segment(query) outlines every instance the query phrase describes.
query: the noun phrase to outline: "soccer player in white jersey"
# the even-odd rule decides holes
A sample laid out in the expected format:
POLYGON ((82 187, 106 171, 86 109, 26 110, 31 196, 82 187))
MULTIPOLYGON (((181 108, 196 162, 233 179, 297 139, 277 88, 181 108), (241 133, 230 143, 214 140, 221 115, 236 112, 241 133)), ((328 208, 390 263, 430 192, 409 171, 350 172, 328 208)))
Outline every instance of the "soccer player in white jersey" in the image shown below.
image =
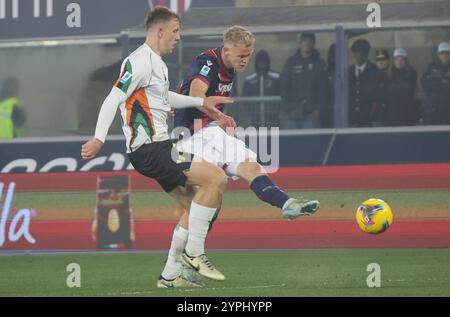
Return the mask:
MULTIPOLYGON (((110 126, 119 106, 123 124, 122 128, 125 135, 127 152, 131 163, 138 172, 157 181, 166 192, 180 202, 185 197, 189 187, 195 186, 196 190, 192 201, 189 205, 189 224, 187 229, 177 226, 173 234, 172 245, 165 268, 157 282, 157 287, 165 288, 172 287, 200 287, 204 284, 182 269, 181 252, 173 252, 176 248, 187 249, 195 253, 204 254, 204 244, 210 222, 220 205, 222 194, 226 184, 226 176, 222 169, 195 156, 189 166, 189 171, 183 166, 172 159, 172 142, 169 138, 168 127, 166 121, 171 108, 198 107, 216 119, 229 125, 235 125, 235 121, 216 110, 215 105, 232 102, 228 97, 189 97, 169 91, 168 70, 161 56, 171 53, 180 39, 180 17, 166 8, 158 6, 149 13, 146 20, 147 35, 145 43, 129 55, 122 64, 120 77, 103 103, 99 113, 94 138, 83 144, 81 154, 84 159, 92 159, 98 152, 104 143, 110 126), (181 247, 177 241, 184 241, 181 247)), ((214 268, 205 255, 201 262, 214 268)))

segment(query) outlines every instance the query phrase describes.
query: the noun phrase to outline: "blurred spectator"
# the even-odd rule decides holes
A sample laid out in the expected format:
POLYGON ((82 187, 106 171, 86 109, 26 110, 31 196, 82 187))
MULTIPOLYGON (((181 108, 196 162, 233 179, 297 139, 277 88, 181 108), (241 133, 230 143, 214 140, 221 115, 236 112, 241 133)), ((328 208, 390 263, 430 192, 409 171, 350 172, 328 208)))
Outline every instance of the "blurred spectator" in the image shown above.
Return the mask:
MULTIPOLYGON (((266 50, 260 50, 255 57, 255 73, 248 76, 245 79, 242 96, 280 96, 280 73, 270 70, 270 57, 266 50)), ((279 119, 280 103, 269 103, 265 102, 264 106, 265 122, 260 122, 260 124, 268 127, 279 126, 279 119)), ((252 107, 258 106, 258 113, 260 102, 251 104, 252 107)))
POLYGON ((391 67, 389 54, 387 50, 385 49, 378 49, 375 54, 375 59, 377 68, 384 73, 389 76, 390 76, 391 67))
POLYGON ((424 123, 429 125, 450 124, 450 43, 443 42, 438 45, 438 61, 431 63, 420 80, 425 93, 424 108, 424 123))
POLYGON ((358 39, 352 44, 351 48, 356 64, 349 67, 348 77, 349 79, 349 119, 350 125, 361 127, 373 126, 374 118, 376 118, 377 112, 380 107, 382 96, 381 84, 383 75, 374 64, 368 61, 368 56, 371 48, 369 42, 364 39, 358 39))
POLYGON ((270 58, 268 53, 264 50, 260 50, 255 57, 255 73, 248 76, 245 79, 242 95, 245 96, 275 96, 280 95, 280 73, 270 70, 270 58))
POLYGON ((387 125, 392 126, 398 126, 413 125, 417 123, 418 117, 418 100, 416 99, 417 73, 409 63, 406 50, 402 48, 394 49, 393 58, 393 63, 391 69, 391 73, 387 93, 387 125))
POLYGON ((335 42, 329 46, 327 57, 327 82, 326 95, 325 99, 324 108, 321 117, 321 127, 326 128, 330 128, 334 126, 334 109, 335 97, 334 93, 335 73, 335 42))
POLYGON ((314 47, 315 43, 315 35, 311 33, 302 33, 300 40, 300 49, 291 57, 287 61, 283 69, 281 79, 282 110, 285 128, 291 129, 300 128, 320 128, 320 119, 325 102, 327 82, 326 73, 326 65, 319 53, 314 47))
POLYGON ((15 78, 7 78, 4 82, 2 88, 0 92, 0 139, 8 139, 15 138, 20 136, 20 129, 24 124, 26 119, 25 114, 18 98, 19 86, 19 81, 15 78))

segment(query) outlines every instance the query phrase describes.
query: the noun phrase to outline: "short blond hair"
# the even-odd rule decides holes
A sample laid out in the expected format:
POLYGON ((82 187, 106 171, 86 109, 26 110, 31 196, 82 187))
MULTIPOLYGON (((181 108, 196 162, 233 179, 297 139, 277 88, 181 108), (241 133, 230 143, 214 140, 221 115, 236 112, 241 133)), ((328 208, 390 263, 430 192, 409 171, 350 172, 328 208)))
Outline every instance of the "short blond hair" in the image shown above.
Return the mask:
POLYGON ((226 29, 223 35, 223 42, 225 45, 228 44, 234 45, 243 44, 248 47, 254 46, 255 41, 255 37, 254 34, 247 29, 243 27, 238 25, 234 25, 226 29))

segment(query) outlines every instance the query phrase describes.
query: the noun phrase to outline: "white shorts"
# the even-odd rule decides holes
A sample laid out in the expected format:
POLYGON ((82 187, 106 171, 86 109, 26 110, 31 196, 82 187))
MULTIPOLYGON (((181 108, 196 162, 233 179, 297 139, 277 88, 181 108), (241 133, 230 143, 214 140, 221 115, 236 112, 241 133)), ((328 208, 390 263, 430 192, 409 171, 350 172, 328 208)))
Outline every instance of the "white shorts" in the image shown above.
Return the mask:
POLYGON ((217 126, 209 126, 200 130, 190 137, 182 140, 177 143, 177 150, 185 153, 189 153, 202 158, 207 161, 221 168, 223 168, 227 175, 232 177, 233 179, 237 179, 237 168, 240 163, 248 159, 251 159, 256 161, 257 157, 256 153, 249 149, 244 142, 234 137, 229 135, 221 128, 217 126))

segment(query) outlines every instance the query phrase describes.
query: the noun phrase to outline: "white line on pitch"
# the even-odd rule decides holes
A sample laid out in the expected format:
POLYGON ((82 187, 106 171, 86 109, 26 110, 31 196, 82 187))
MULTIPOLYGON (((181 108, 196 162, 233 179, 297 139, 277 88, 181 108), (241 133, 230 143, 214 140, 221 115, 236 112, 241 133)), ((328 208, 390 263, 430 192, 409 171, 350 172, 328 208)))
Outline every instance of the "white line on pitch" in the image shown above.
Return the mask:
MULTIPOLYGON (((287 285, 285 284, 277 284, 275 285, 257 285, 253 286, 221 287, 211 287, 201 288, 179 289, 173 289, 174 291, 183 292, 201 291, 206 290, 222 290, 245 289, 260 289, 265 288, 284 287, 287 285)), ((120 292, 101 294, 96 295, 98 296, 118 296, 135 295, 139 295, 156 293, 156 290, 150 290, 148 291, 125 292, 120 292)))
POLYGON ((252 289, 265 288, 284 287, 287 285, 285 284, 278 284, 276 285, 266 285, 248 286, 244 286, 238 287, 240 286, 234 287, 212 287, 196 289, 178 289, 178 291, 182 291, 187 292, 199 290, 219 290, 238 289, 252 289))

